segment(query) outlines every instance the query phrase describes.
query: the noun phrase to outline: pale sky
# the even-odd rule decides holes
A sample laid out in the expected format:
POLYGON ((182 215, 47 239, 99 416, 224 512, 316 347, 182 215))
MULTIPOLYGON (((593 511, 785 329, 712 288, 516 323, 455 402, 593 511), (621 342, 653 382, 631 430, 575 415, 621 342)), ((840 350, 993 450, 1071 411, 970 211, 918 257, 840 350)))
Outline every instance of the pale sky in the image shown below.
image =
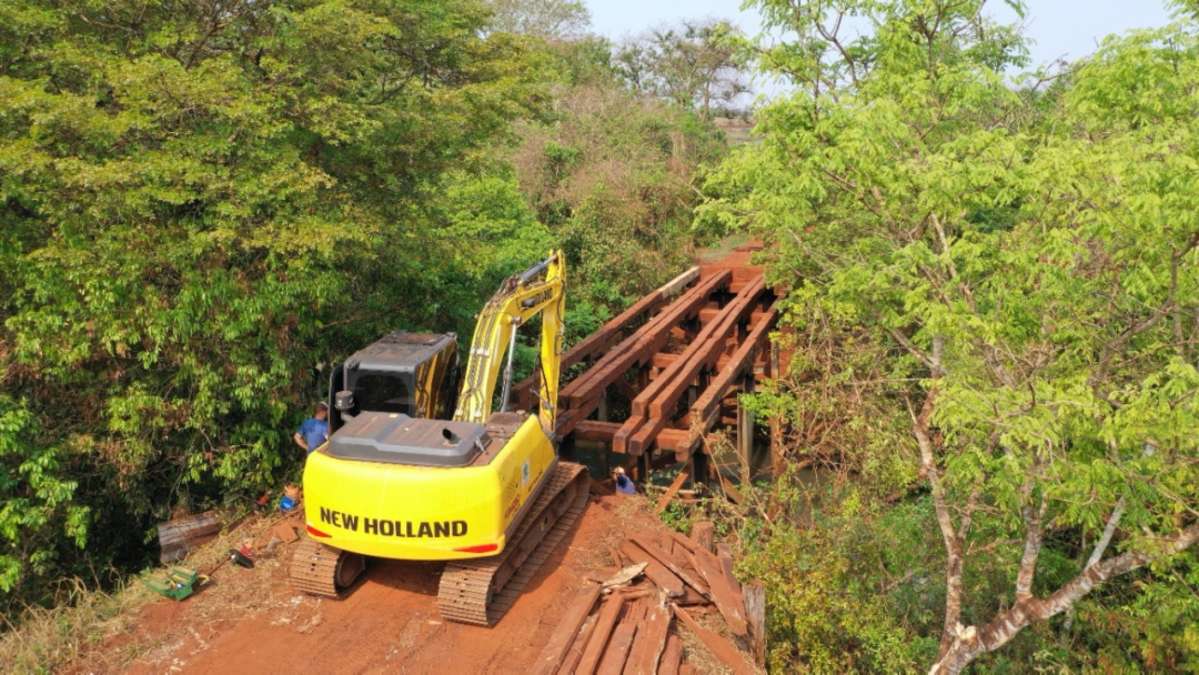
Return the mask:
MULTIPOLYGON (((1172 15, 1163 0, 1028 0, 1029 9, 1023 21, 1026 35, 1032 39, 1031 54, 1035 65, 1045 64, 1060 58, 1075 58, 1092 53, 1103 36, 1136 28, 1160 27, 1170 22, 1172 15)), ((741 10, 742 0, 691 0, 682 2, 666 0, 585 0, 592 16, 593 31, 615 40, 639 34, 653 27, 669 24, 683 18, 706 19, 729 19, 749 34, 757 34, 762 28, 756 9, 741 10)), ((1006 22, 1013 22, 1017 17, 1001 0, 990 0, 987 11, 1006 22)))

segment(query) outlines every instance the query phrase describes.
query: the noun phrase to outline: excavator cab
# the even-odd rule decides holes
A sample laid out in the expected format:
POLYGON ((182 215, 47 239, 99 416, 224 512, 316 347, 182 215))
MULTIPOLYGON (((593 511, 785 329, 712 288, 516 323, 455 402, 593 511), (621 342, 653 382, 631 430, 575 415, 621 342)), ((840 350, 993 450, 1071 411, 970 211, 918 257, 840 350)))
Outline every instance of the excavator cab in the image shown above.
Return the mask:
POLYGON ((330 432, 335 432, 348 422, 364 412, 395 413, 424 418, 444 418, 449 415, 456 393, 454 388, 457 378, 457 350, 456 333, 435 334, 394 331, 353 354, 334 368, 330 378, 329 394, 330 432))

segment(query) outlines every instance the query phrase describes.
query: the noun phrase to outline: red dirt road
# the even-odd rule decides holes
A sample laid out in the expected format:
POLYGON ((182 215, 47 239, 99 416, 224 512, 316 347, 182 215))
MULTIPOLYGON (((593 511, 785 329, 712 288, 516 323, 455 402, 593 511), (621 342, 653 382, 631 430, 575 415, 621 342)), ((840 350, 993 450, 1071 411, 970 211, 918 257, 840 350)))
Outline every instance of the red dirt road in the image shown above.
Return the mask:
POLYGON ((346 599, 333 601, 293 593, 286 581, 286 564, 291 548, 249 570, 227 565, 215 573, 212 587, 181 603, 161 599, 145 607, 133 630, 113 637, 75 663, 72 672, 189 673, 364 673, 387 672, 422 673, 526 673, 544 644, 564 608, 585 583, 584 575, 603 576, 614 571, 608 549, 629 534, 663 526, 648 513, 644 498, 594 497, 578 526, 535 577, 519 601, 493 629, 441 621, 436 609, 437 565, 383 561, 373 561, 366 578, 346 599))

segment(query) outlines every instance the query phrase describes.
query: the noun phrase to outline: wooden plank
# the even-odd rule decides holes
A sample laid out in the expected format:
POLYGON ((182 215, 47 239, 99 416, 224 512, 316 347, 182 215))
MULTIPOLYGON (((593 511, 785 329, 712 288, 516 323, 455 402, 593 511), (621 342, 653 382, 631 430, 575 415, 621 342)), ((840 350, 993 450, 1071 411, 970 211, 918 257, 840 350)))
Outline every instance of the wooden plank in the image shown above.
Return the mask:
POLYGON ((574 671, 579 675, 592 675, 596 670, 604 653, 612 631, 620 616, 624 603, 624 596, 620 593, 612 593, 603 604, 593 630, 577 666, 574 671))
POLYGON ((765 666, 766 648, 766 628, 765 591, 763 583, 758 580, 744 585, 743 592, 751 644, 755 662, 760 666, 765 666))
POLYGON ((672 530, 668 532, 672 540, 679 546, 686 550, 688 554, 693 553, 698 547, 697 542, 692 539, 672 530))
POLYGON ((582 625, 590 614, 600 593, 600 586, 588 585, 575 599, 562 615, 548 641, 533 664, 533 672, 538 675, 551 675, 557 671, 565 655, 582 625))
POLYGON ((573 675, 582 657, 583 652, 593 632, 598 619, 598 614, 592 614, 586 620, 567 653, 561 666, 557 671, 558 675, 573 675))
MULTIPOLYGON (((561 356, 561 367, 563 371, 591 356, 610 349, 620 331, 640 316, 653 311, 671 299, 699 277, 699 266, 693 266, 656 290, 645 295, 632 305, 604 324, 596 331, 571 347, 561 356)), ((534 400, 534 390, 538 383, 536 375, 532 375, 514 386, 513 391, 514 395, 524 409, 530 409, 534 400)))
POLYGON ((688 572, 681 563, 670 556, 655 543, 644 537, 634 536, 630 540, 656 559, 665 567, 683 581, 705 597, 709 596, 708 587, 694 575, 688 572))
POLYGON ((716 551, 716 555, 726 575, 731 579, 735 579, 733 559, 730 547, 726 543, 717 544, 716 551))
POLYGON ((733 643, 716 633, 701 626, 682 608, 675 605, 672 610, 679 619, 708 649, 716 658, 730 668, 737 675, 750 675, 754 672, 754 668, 745 658, 733 643))
POLYGON ((620 675, 623 671, 636 634, 645 616, 645 602, 640 602, 626 603, 626 608, 622 619, 614 631, 596 673, 598 675, 620 675))
POLYGON ((568 384, 561 390, 560 398, 570 409, 579 407, 586 401, 602 394, 603 390, 635 364, 646 360, 666 343, 671 327, 693 315, 711 292, 728 285, 731 275, 726 272, 714 275, 691 288, 652 319, 598 360, 588 371, 568 384))
POLYGON ((691 425, 689 442, 696 445, 703 434, 714 425, 721 402, 747 368, 752 365, 754 355, 768 340, 770 330, 775 326, 778 316, 778 309, 772 306, 763 320, 758 321, 737 350, 729 359, 727 363, 717 374, 690 408, 691 425))
POLYGON ((671 633, 667 639, 665 649, 661 658, 657 672, 658 675, 678 675, 680 667, 683 651, 683 645, 681 639, 675 634, 671 633))
POLYGON ((574 425, 573 430, 576 440, 584 440, 606 442, 610 442, 612 438, 620 427, 620 423, 592 420, 583 420, 574 425))
POLYGON ((655 508, 655 513, 660 514, 665 510, 671 501, 689 477, 688 472, 684 469, 678 473, 667 489, 659 499, 655 508))
POLYGON ((657 672, 658 664, 665 649, 670 626, 674 614, 665 607, 656 605, 648 609, 645 620, 638 630, 623 671, 626 675, 638 675, 657 672))
POLYGON ((672 600, 677 604, 681 606, 687 606, 708 605, 712 602, 707 598, 701 595, 690 586, 686 586, 683 595, 672 600))
POLYGON ((710 590, 710 596, 733 633, 739 636, 747 636, 747 623, 744 611, 744 603, 739 586, 734 578, 726 574, 719 560, 712 554, 704 550, 696 550, 691 557, 692 563, 706 582, 710 590))
POLYGON ((696 521, 692 526, 690 536, 691 541, 698 547, 711 552, 715 552, 715 526, 713 522, 709 521, 696 521))
POLYGON ((634 562, 642 562, 647 563, 645 574, 656 586, 664 591, 668 597, 678 597, 684 595, 684 582, 652 556, 628 540, 621 544, 620 552, 634 562))

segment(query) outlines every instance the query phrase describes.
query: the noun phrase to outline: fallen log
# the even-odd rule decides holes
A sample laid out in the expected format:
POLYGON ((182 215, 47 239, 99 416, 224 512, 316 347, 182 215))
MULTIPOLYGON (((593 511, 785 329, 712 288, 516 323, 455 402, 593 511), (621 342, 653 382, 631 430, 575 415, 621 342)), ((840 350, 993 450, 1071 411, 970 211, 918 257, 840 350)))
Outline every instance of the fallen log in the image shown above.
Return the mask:
POLYGON ((215 510, 178 518, 159 524, 157 529, 160 548, 160 562, 164 564, 176 561, 186 557, 191 550, 215 538, 221 530, 221 524, 215 510))

